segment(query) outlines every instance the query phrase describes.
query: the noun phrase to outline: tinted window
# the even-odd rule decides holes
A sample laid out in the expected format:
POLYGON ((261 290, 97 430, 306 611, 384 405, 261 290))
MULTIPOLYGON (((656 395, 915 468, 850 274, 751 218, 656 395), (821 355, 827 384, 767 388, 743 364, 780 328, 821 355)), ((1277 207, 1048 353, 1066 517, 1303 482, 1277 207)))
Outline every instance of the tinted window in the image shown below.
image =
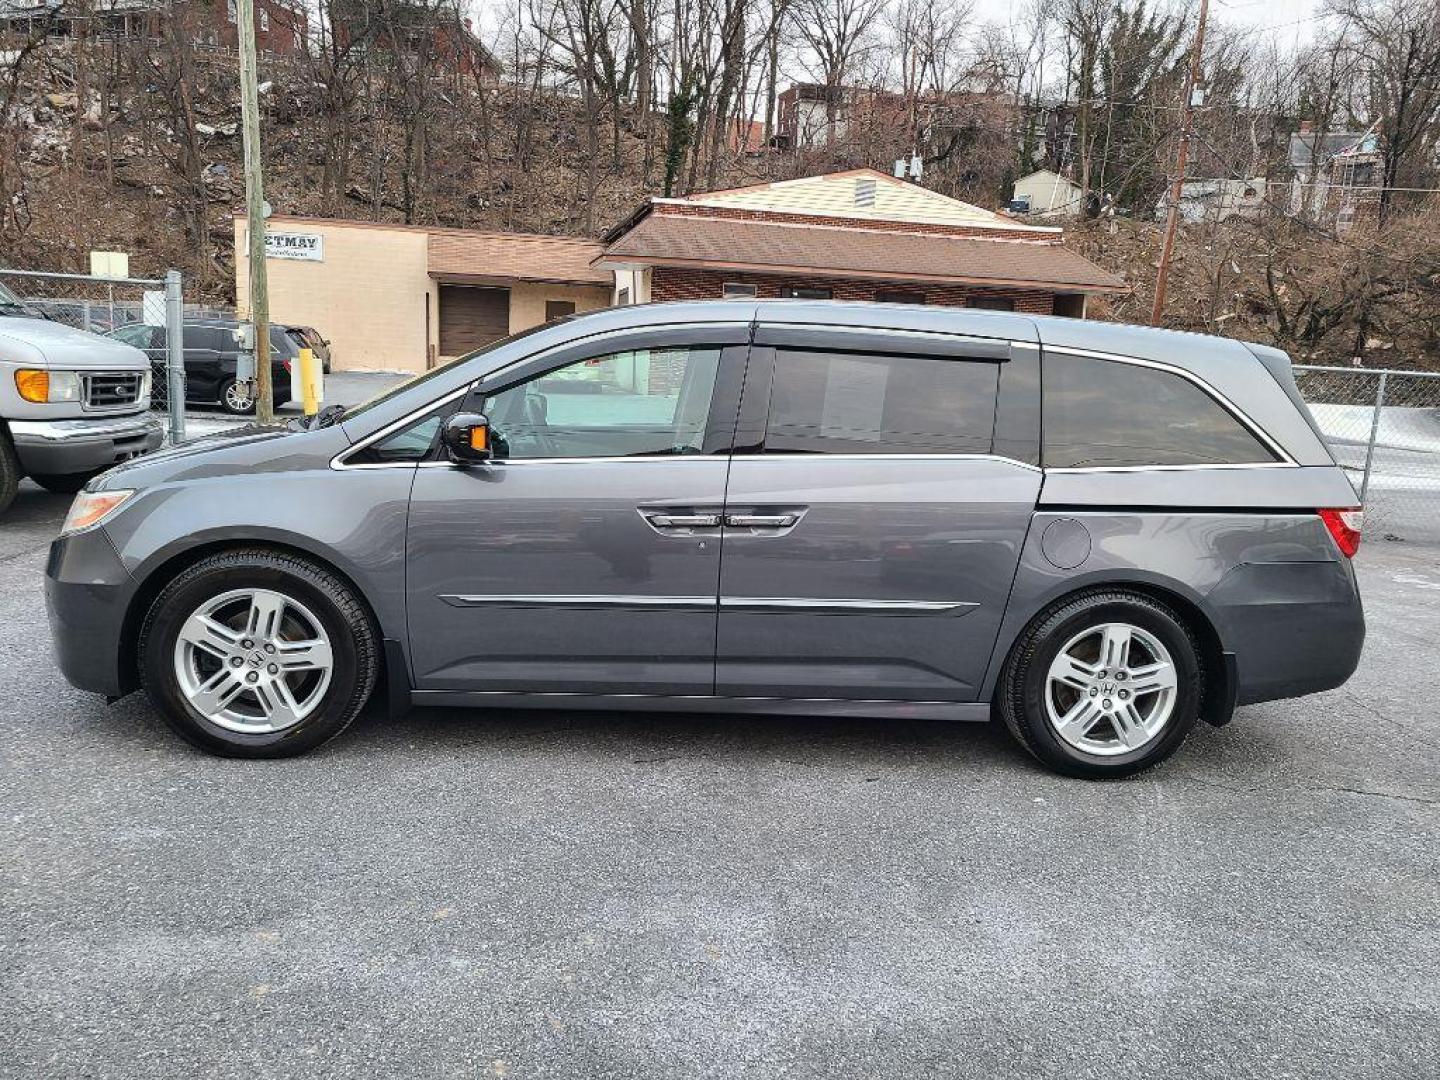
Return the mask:
POLYGON ((992 443, 999 367, 997 363, 912 357, 889 357, 778 350, 776 357, 765 452, 851 453, 989 453, 992 443))
POLYGON ((598 356, 561 367, 487 397, 482 407, 491 424, 497 457, 519 459, 566 457, 605 457, 700 453, 722 350, 718 347, 699 346, 622 352, 598 356))
POLYGON ((202 349, 218 351, 223 353, 236 351, 238 346, 231 330, 218 327, 185 325, 183 329, 183 342, 186 349, 202 349))
POLYGON ((1043 411, 1044 465, 1051 467, 1079 467, 1254 463, 1274 461, 1274 455, 1203 389, 1179 375, 1140 366, 1052 352, 1046 358, 1043 379, 1043 411))

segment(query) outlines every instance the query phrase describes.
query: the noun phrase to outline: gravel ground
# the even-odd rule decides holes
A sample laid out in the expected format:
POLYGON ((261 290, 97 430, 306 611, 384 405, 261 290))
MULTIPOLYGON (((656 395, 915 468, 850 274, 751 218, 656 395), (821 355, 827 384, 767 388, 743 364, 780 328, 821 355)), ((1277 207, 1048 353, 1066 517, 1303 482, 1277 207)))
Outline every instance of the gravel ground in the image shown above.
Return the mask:
POLYGON ((28 485, 0 528, 0 730, 0 1076, 9 1077, 892 1077, 1434 1077, 1440 1073, 1440 711, 1440 550, 1374 543, 1360 559, 1371 632, 1362 669, 1346 688, 1310 699, 1247 708, 1223 731, 1201 727, 1177 758, 1143 778, 1106 786, 1045 774, 988 725, 424 710, 394 724, 370 713, 339 741, 305 760, 255 764, 206 758, 169 735, 140 696, 111 705, 67 687, 51 662, 40 594, 46 546, 67 504, 28 485))

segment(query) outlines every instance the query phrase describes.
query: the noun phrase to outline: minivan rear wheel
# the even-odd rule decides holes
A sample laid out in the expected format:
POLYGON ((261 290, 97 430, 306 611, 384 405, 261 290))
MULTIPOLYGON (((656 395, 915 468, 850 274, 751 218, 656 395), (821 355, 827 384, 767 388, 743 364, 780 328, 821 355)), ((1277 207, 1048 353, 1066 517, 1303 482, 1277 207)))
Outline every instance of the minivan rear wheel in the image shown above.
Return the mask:
POLYGON ((1192 630, 1175 611, 1150 597, 1126 591, 1104 591, 1071 598, 1042 613, 1021 636, 1002 671, 999 706, 1002 717, 1019 743, 1051 768, 1068 775, 1093 779, 1122 778, 1156 765, 1178 750, 1199 716, 1203 690, 1202 652, 1192 630))
POLYGON ((218 553, 182 571, 155 599, 142 625, 138 653, 142 684, 168 724, 185 739, 211 753, 232 757, 269 758, 300 755, 337 735, 349 725, 370 695, 378 674, 378 638, 368 611, 349 586, 323 567, 286 553, 259 549, 218 553))

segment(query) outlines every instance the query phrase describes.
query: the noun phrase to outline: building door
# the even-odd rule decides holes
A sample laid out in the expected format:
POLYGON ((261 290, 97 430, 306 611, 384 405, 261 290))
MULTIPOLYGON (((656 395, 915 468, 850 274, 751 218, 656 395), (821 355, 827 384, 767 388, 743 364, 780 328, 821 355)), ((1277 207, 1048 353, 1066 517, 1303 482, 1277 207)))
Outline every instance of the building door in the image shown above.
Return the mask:
POLYGON ((547 300, 545 307, 545 321, 549 322, 561 318, 567 317, 575 314, 576 306, 573 301, 557 300, 547 300))
POLYGON ((408 528, 408 604, 411 653, 417 689, 484 693, 709 694, 713 691, 715 632, 724 491, 749 325, 713 325, 688 330, 645 331, 605 345, 573 344, 529 372, 516 371, 505 383, 474 389, 462 408, 488 416, 495 457, 483 465, 417 469, 408 528))
POLYGON ((441 355, 452 357, 464 355, 509 334, 509 289, 441 284, 439 288, 439 348, 441 355))
MULTIPOLYGON (((757 345, 750 360, 737 444, 728 481, 717 639, 716 693, 727 696, 972 702, 985 674, 1040 486, 1041 473, 1033 463, 997 457, 997 405, 1008 343, 976 343, 973 354, 913 355, 847 351, 839 341, 834 349, 757 345)), ((1038 379, 1026 391, 1038 401, 1038 379)))

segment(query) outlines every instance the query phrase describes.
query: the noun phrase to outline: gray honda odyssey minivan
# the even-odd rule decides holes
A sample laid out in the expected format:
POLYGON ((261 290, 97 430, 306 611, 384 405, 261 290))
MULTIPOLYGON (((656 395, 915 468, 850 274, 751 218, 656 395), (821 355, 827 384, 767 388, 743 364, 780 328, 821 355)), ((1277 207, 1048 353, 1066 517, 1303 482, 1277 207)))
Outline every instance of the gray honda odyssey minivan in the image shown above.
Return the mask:
POLYGON ((1025 749, 1059 772, 1097 778, 1130 775, 1171 755, 1197 721, 1226 724, 1236 706, 1339 686, 1357 666, 1365 629, 1351 561, 1360 537, 1357 498, 1304 409, 1284 353, 1231 340, 1021 314, 894 305, 729 301, 623 307, 563 321, 505 340, 348 411, 328 410, 308 424, 189 443, 107 471, 79 495, 48 560, 47 597, 61 668, 75 686, 116 697, 142 687, 179 734, 215 754, 269 758, 305 752, 341 732, 380 684, 391 712, 422 705, 698 710, 984 720, 997 713, 1025 749))

